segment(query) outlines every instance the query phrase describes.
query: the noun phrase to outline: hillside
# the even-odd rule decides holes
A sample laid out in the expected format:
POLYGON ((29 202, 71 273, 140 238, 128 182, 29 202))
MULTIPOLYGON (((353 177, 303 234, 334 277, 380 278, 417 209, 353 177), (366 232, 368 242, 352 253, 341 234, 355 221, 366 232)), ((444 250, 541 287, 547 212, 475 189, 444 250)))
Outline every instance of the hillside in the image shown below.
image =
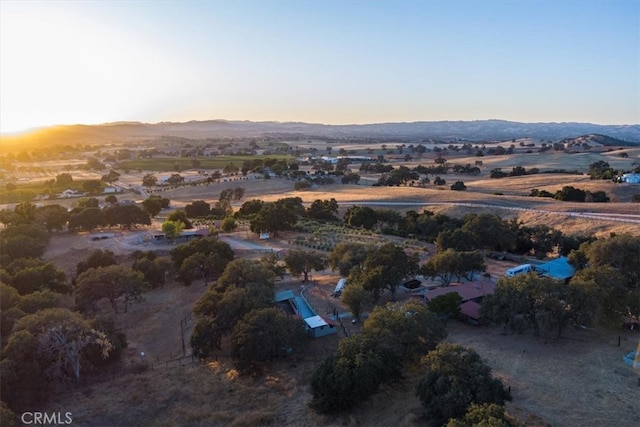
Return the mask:
POLYGON ((1 141, 4 147, 19 145, 80 144, 101 144, 134 140, 146 140, 163 136, 170 136, 195 139, 222 138, 250 138, 261 137, 290 138, 381 139, 401 141, 427 142, 431 140, 448 141, 501 141, 526 137, 550 141, 581 138, 587 135, 613 145, 640 145, 640 125, 600 125, 585 123, 524 123, 499 120, 417 122, 407 123, 387 123, 352 125, 326 125, 322 124, 209 120, 179 123, 167 122, 152 124, 133 122, 122 122, 97 125, 66 125, 35 129, 21 134, 3 135, 1 141))
POLYGON ((592 146, 596 144, 603 146, 636 146, 640 144, 615 138, 606 135, 596 134, 589 134, 571 138, 566 138, 560 141, 560 143, 565 145, 565 147, 569 148, 574 147, 578 148, 585 144, 592 146))

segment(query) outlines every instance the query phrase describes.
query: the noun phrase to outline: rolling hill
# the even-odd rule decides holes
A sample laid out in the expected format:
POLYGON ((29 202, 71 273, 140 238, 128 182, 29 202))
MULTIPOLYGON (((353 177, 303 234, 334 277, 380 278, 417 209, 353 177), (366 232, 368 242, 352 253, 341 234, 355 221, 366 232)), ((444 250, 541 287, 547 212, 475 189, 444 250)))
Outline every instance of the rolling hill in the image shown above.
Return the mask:
POLYGON ((584 143, 592 146, 596 144, 603 146, 636 146, 640 144, 628 141, 622 140, 605 135, 597 134, 590 134, 572 138, 566 138, 560 141, 559 142, 567 147, 581 147, 584 143))

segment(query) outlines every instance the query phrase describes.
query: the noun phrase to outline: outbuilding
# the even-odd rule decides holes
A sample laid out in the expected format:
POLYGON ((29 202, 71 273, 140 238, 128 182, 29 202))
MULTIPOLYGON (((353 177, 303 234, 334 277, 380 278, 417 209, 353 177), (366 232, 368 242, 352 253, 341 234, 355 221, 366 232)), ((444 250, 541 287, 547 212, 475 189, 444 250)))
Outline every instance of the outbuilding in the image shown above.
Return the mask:
POLYGON ((556 280, 563 281, 568 281, 575 273, 575 269, 569 262, 567 257, 560 257, 551 261, 540 264, 536 267, 537 272, 543 276, 552 278, 556 280))
POLYGON ((305 324, 309 335, 315 338, 328 335, 337 333, 337 326, 335 322, 327 318, 317 315, 315 316, 309 317, 304 319, 305 324))
POLYGON ((620 181, 622 182, 629 183, 640 184, 640 173, 626 173, 621 176, 620 181))

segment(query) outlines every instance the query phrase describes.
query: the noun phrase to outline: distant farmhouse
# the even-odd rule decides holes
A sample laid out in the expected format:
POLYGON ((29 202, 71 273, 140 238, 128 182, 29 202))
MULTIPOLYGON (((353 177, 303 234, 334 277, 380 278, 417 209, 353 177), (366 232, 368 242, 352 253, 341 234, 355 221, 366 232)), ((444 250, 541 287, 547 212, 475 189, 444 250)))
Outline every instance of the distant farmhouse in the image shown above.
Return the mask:
POLYGON ((85 195, 85 193, 84 192, 80 192, 72 189, 67 189, 58 194, 59 199, 60 198, 67 198, 80 197, 85 195))
POLYGON ((103 194, 113 194, 118 192, 118 188, 117 187, 109 186, 107 187, 105 187, 103 191, 103 194))
POLYGON ((623 174, 620 178, 620 182, 639 184, 640 182, 640 173, 625 173, 627 174, 623 174))

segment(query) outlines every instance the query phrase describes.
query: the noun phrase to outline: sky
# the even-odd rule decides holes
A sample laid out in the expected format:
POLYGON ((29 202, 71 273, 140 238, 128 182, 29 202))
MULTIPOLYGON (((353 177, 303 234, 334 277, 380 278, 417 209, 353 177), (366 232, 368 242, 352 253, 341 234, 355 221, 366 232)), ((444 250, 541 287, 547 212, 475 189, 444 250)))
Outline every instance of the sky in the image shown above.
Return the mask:
POLYGON ((5 133, 58 124, 95 124, 120 121, 162 122, 218 119, 339 124, 424 121, 500 119, 527 122, 586 122, 602 124, 640 124, 640 0, 593 0, 297 1, 0 1, 0 131, 5 133))

